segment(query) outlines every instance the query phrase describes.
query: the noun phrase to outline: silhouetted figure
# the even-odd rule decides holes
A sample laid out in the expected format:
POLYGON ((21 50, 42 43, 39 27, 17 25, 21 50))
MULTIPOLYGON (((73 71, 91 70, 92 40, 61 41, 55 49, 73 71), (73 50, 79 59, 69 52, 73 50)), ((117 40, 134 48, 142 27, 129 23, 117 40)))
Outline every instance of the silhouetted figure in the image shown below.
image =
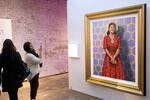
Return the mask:
POLYGON ((19 69, 18 71, 18 67, 21 63, 22 65, 22 60, 20 55, 19 52, 16 51, 16 48, 13 43, 10 39, 6 39, 3 44, 2 52, 0 56, 0 74, 2 77, 2 91, 4 92, 8 92, 8 93, 10 100, 18 100, 18 91, 19 87, 23 86, 21 85, 23 84, 19 82, 18 73, 19 69), (3 70, 1 73, 2 68, 3 70))

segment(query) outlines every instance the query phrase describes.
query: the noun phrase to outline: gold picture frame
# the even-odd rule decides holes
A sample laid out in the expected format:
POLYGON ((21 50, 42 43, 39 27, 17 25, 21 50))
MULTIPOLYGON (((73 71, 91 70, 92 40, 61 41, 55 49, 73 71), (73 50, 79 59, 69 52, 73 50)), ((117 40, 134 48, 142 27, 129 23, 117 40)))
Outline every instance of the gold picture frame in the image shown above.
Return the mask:
POLYGON ((146 75, 145 71, 146 59, 145 55, 146 51, 146 15, 146 4, 142 4, 140 5, 132 6, 130 7, 117 9, 101 12, 86 14, 85 17, 85 51, 86 77, 86 81, 90 83, 94 83, 100 85, 112 88, 130 93, 136 94, 139 95, 146 95, 146 88, 145 90, 146 84, 146 75), (109 73, 111 71, 108 71, 104 72, 104 68, 105 64, 103 64, 105 59, 106 53, 104 50, 104 37, 107 36, 108 26, 108 24, 113 22, 117 25, 116 29, 117 33, 121 40, 121 44, 122 46, 119 54, 122 60, 121 60, 123 64, 122 66, 123 68, 123 72, 120 72, 115 69, 114 72, 116 72, 115 76, 112 77, 109 73), (118 73, 124 73, 124 78, 120 79, 118 79, 118 73), (107 73, 111 76, 106 76, 103 74, 107 73))

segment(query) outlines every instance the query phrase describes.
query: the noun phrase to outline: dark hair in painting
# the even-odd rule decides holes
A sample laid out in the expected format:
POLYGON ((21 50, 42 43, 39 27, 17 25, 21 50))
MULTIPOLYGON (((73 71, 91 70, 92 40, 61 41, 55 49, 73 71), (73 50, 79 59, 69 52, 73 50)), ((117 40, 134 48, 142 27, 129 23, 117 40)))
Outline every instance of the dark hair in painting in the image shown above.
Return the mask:
MULTIPOLYGON (((116 29, 116 24, 112 22, 108 25, 108 29, 107 34, 108 36, 110 34, 109 29, 112 24, 115 28, 116 29)), ((116 35, 116 31, 114 32, 116 35)))

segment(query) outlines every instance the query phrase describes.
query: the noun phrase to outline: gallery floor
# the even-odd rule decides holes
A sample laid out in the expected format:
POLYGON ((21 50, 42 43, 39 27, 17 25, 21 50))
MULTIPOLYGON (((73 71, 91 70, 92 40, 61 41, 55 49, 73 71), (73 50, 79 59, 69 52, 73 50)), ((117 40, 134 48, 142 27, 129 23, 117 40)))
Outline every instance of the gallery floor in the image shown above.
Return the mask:
MULTIPOLYGON (((68 74, 62 74, 60 75, 53 76, 47 77, 45 77, 40 79, 40 86, 38 91, 37 100, 102 100, 82 93, 81 93, 71 90, 68 89, 68 74)), ((29 90, 29 84, 28 82, 24 82, 24 86, 23 87, 19 89, 19 100, 30 100, 29 93, 30 93, 29 90)), ((0 100, 9 100, 7 94, 8 93, 2 93, 1 97, 0 95, 0 100)))

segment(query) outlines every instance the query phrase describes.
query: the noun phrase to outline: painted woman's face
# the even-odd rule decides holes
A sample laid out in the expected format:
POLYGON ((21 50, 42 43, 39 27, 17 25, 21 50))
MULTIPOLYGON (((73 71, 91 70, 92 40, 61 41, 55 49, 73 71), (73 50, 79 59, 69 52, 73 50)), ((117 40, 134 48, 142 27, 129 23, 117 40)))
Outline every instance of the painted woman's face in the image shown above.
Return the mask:
POLYGON ((109 32, 112 33, 113 33, 117 30, 116 29, 115 25, 111 25, 109 28, 109 32))

